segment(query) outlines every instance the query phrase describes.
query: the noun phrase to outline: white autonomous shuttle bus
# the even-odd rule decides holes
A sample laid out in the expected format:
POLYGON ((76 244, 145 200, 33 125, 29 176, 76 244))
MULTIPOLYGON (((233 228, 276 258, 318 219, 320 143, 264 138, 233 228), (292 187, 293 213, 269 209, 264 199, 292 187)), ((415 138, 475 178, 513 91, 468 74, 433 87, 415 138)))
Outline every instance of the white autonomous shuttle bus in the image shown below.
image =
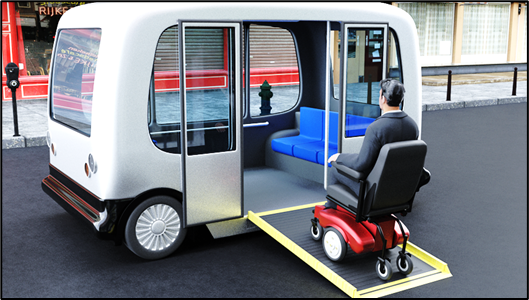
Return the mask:
POLYGON ((385 78, 396 78, 405 84, 406 94, 402 108, 421 128, 422 98, 418 40, 414 22, 408 14, 397 7, 380 3, 94 3, 72 8, 62 17, 57 29, 50 74, 48 108, 48 143, 50 150, 50 174, 42 182, 43 190, 67 210, 87 221, 101 238, 122 242, 139 257, 156 260, 173 253, 183 241, 188 227, 206 224, 214 238, 258 230, 248 219, 249 211, 261 212, 325 201, 327 158, 337 152, 359 152, 367 126, 379 116, 379 82, 385 78))

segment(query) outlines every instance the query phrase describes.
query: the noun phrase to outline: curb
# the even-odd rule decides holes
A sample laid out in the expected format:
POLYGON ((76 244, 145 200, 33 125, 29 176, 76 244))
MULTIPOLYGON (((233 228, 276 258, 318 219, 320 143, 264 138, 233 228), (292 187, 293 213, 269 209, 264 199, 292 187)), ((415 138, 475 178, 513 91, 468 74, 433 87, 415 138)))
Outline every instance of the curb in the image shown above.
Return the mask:
POLYGON ((45 136, 36 137, 32 137, 16 136, 18 137, 14 137, 7 139, 2 139, 2 150, 7 149, 5 150, 10 149, 30 147, 45 146, 47 145, 46 138, 45 136))
POLYGON ((492 99, 488 99, 468 101, 446 101, 445 103, 425 104, 422 105, 422 111, 435 111, 452 109, 467 108, 488 106, 495 105, 511 104, 522 103, 527 103, 527 96, 513 96, 511 97, 500 98, 492 99))

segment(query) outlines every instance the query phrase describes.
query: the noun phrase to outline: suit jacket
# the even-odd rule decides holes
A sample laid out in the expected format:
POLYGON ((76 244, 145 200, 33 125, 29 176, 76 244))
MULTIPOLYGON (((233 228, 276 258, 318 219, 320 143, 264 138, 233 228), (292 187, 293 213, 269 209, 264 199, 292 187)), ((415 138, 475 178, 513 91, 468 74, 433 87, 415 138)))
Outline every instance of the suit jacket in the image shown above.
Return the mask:
POLYGON ((418 139, 419 130, 415 121, 404 112, 391 112, 383 115, 378 118, 367 128, 364 140, 361 149, 359 153, 341 153, 338 157, 337 162, 368 175, 371 171, 375 164, 382 146, 388 143, 409 140, 414 140, 418 139))

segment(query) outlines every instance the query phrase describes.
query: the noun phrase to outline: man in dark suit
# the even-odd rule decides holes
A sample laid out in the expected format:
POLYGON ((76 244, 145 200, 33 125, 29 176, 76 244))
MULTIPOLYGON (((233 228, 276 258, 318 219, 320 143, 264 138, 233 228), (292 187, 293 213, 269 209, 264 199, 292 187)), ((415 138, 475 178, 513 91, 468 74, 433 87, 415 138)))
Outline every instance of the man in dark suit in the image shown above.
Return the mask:
MULTIPOLYGON (((382 115, 378 118, 367 128, 363 143, 359 153, 338 153, 331 156, 327 162, 335 161, 348 167, 361 172, 365 174, 369 174, 374 166, 378 157, 380 150, 384 144, 401 141, 418 139, 419 130, 415 121, 404 112, 400 110, 400 104, 404 96, 405 90, 403 84, 396 80, 392 79, 385 79, 380 82, 380 88, 379 105, 382 111, 382 115)), ((355 193, 359 193, 360 184, 339 173, 336 168, 332 167, 328 174, 328 185, 341 183, 351 188, 355 193)), ((330 201, 327 201, 326 207, 336 208, 336 204, 330 201)))

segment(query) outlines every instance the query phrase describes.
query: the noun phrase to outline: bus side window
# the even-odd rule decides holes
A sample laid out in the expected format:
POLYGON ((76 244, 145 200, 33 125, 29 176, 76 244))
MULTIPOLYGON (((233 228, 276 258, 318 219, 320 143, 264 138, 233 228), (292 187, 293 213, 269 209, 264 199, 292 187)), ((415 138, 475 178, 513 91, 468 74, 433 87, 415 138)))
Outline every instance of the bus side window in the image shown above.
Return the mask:
POLYGON ((180 142, 180 120, 181 116, 180 107, 180 92, 178 86, 179 75, 178 74, 179 67, 178 54, 178 26, 176 25, 166 29, 160 37, 156 49, 149 93, 148 106, 148 124, 150 136, 152 141, 159 149, 172 153, 181 153, 180 142))
POLYGON ((251 117, 258 117, 262 115, 283 113, 291 109, 298 103, 300 92, 300 85, 298 61, 297 53, 294 39, 290 31, 284 28, 252 24, 249 26, 250 84, 250 113, 251 117), (265 110, 261 111, 260 107, 262 106, 261 99, 259 95, 260 87, 265 81, 271 86, 273 95, 270 101, 271 110, 269 112, 265 110))
MULTIPOLYGON (((225 69, 233 59, 231 56, 225 57, 225 48, 229 43, 225 35, 228 29, 218 28, 186 28, 186 76, 188 83, 186 95, 187 99, 188 151, 189 155, 233 150, 234 135, 231 131, 234 127, 230 118, 230 101, 234 96, 228 93, 233 89, 231 82, 234 76, 225 69), (219 87, 219 77, 228 84, 224 87, 219 87)), ((178 42, 178 25, 166 29, 159 38, 154 59, 148 101, 148 124, 150 137, 155 146, 166 152, 181 154, 180 140, 181 134, 180 84, 178 42)), ((228 35, 232 43, 233 37, 228 35)))

